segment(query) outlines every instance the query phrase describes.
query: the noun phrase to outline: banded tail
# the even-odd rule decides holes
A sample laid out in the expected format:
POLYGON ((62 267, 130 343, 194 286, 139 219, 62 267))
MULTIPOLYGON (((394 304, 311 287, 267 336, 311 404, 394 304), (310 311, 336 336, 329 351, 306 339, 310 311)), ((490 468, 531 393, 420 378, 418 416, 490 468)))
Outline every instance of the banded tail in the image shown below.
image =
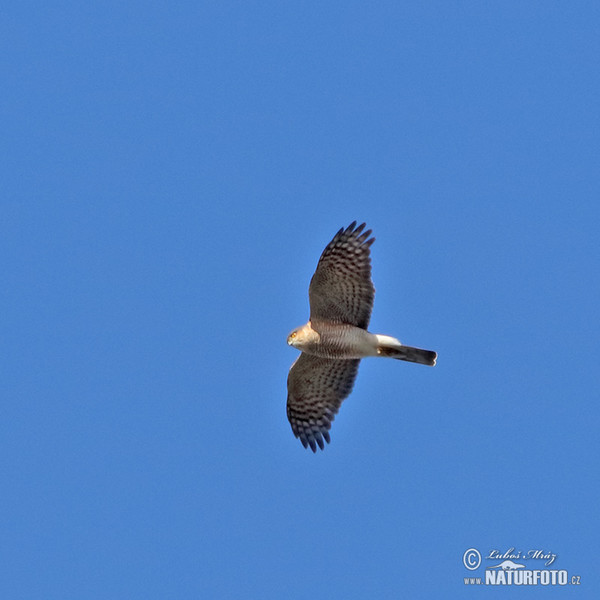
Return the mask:
POLYGON ((377 356, 387 357, 430 366, 436 365, 437 352, 417 348, 403 345, 399 340, 390 336, 380 335, 376 334, 377 342, 377 356))

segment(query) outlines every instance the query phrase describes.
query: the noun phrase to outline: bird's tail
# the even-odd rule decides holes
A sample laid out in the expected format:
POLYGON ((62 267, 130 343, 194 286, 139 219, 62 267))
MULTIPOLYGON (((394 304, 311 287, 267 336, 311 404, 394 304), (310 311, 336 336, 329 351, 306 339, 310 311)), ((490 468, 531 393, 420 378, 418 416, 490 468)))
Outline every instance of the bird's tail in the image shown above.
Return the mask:
POLYGON ((380 335, 376 334, 377 342, 377 355, 430 366, 436 365, 437 352, 417 348, 403 345, 399 340, 390 336, 380 335))

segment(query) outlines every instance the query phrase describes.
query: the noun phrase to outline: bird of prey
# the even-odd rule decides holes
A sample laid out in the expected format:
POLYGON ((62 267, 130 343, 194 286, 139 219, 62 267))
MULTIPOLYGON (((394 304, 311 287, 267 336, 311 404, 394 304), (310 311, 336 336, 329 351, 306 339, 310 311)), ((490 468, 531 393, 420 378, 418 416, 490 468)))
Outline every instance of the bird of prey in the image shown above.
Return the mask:
POLYGON ((301 354, 293 364, 288 375, 287 415, 294 434, 306 448, 310 447, 314 453, 317 447, 324 448, 324 441, 330 442, 329 428, 342 402, 352 391, 361 358, 372 356, 388 357, 431 366, 435 365, 437 356, 435 352, 403 345, 394 337, 369 333, 367 329, 372 309, 375 289, 371 280, 370 247, 375 240, 364 223, 357 227, 355 221, 346 228, 340 229, 322 253, 309 287, 310 317, 308 323, 292 331, 287 338, 288 344, 300 350, 301 354))

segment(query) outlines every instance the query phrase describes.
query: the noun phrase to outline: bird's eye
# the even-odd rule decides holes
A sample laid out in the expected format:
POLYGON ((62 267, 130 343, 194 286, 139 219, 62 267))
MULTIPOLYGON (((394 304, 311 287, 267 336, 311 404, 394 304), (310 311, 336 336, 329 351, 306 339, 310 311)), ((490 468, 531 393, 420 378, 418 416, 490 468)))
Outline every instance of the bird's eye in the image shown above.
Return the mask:
POLYGON ((298 335, 297 334, 296 332, 292 332, 291 336, 289 337, 294 338, 298 335))

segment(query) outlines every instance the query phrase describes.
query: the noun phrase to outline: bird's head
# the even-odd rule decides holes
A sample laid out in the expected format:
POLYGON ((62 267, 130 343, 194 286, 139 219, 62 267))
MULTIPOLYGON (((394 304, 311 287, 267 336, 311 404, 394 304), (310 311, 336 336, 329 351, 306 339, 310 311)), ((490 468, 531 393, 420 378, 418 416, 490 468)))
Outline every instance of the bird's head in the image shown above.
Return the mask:
POLYGON ((310 322, 303 326, 295 329, 287 336, 287 344, 301 350, 311 343, 315 343, 319 341, 319 334, 311 328, 310 322))
POLYGON ((297 342, 298 338, 298 330, 294 330, 288 335, 287 340, 288 345, 295 346, 297 342))

